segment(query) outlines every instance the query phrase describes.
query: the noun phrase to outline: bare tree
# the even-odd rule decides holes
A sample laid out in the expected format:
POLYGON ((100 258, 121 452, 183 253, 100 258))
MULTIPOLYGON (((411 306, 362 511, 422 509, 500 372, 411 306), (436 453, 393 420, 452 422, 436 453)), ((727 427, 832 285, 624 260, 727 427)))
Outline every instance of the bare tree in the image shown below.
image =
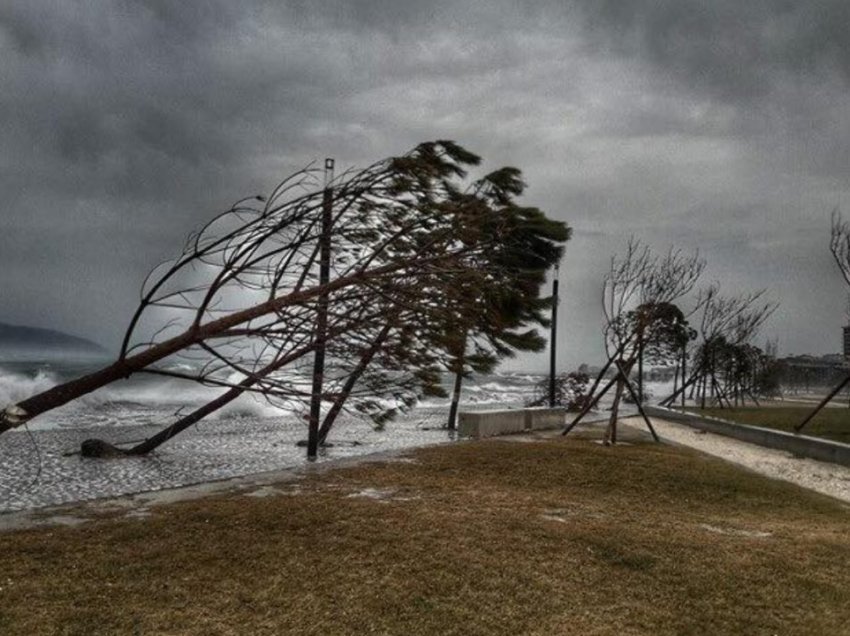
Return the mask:
POLYGON ((726 398, 737 381, 736 374, 749 356, 751 344, 763 326, 779 305, 774 302, 764 300, 766 290, 730 296, 721 294, 719 285, 715 284, 706 288, 699 293, 697 304, 699 315, 697 326, 698 338, 688 354, 693 360, 688 378, 661 404, 669 405, 690 388, 692 397, 696 396, 703 409, 709 399, 728 405, 726 398))
POLYGON ((843 219, 838 209, 832 211, 831 220, 830 251, 846 283, 850 286, 850 224, 843 219))
POLYGON ((611 413, 605 436, 606 443, 616 443, 618 411, 626 390, 637 405, 650 431, 656 436, 649 420, 643 412, 641 400, 630 383, 630 374, 648 342, 656 342, 671 328, 669 322, 677 315, 670 310, 676 301, 690 293, 696 284, 704 268, 704 261, 696 254, 685 254, 681 250, 671 249, 664 255, 657 255, 647 246, 633 238, 628 243, 624 255, 612 257, 610 268, 603 281, 602 290, 602 304, 605 321, 604 329, 605 345, 608 359, 590 389, 591 398, 579 414, 565 430, 564 435, 580 421, 608 390, 615 387, 611 413), (599 388, 611 368, 615 371, 614 377, 599 388))

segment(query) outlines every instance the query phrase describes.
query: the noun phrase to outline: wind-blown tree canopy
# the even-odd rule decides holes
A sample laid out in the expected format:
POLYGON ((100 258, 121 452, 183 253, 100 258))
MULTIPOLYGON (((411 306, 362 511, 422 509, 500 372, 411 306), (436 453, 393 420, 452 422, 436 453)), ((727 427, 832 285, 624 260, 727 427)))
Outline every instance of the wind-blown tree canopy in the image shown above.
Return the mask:
POLYGON ((448 423, 449 429, 454 427, 463 379, 469 370, 480 373, 490 372, 501 359, 513 356, 516 351, 540 351, 547 341, 534 329, 532 325, 548 326, 548 319, 544 312, 550 307, 551 299, 539 297, 549 269, 560 262, 563 254, 563 244, 571 237, 571 229, 564 223, 549 219, 538 208, 519 206, 514 198, 524 193, 525 185, 518 169, 504 168, 487 175, 475 183, 470 196, 480 197, 490 205, 502 210, 508 225, 506 229, 508 238, 486 255, 492 266, 475 268, 484 278, 476 281, 462 280, 451 288, 449 304, 455 311, 442 325, 444 348, 449 355, 445 366, 455 377, 448 423), (468 302, 472 294, 475 300, 468 302))
MULTIPOLYGON (((139 304, 131 319, 117 360, 100 370, 7 407, 0 415, 0 433, 112 382, 142 371, 181 377, 226 389, 219 402, 249 390, 282 403, 305 402, 305 374, 298 369, 297 362, 315 351, 318 343, 314 328, 319 303, 326 300, 329 316, 325 340, 333 365, 326 400, 353 393, 352 378, 382 377, 423 390, 435 390, 436 366, 441 361, 438 335, 451 314, 480 309, 480 299, 494 296, 506 279, 522 282, 529 291, 532 275, 509 268, 526 248, 545 254, 546 245, 535 243, 533 227, 546 227, 548 220, 534 208, 520 208, 513 203, 520 173, 509 168, 463 189, 466 167, 479 163, 478 157, 450 141, 423 143, 404 156, 383 160, 363 170, 346 172, 330 184, 330 197, 318 186, 319 172, 309 168, 285 180, 267 197, 243 199, 191 236, 179 257, 156 268, 144 283, 139 304), (318 283, 317 262, 322 232, 322 211, 331 205, 330 238, 335 256, 329 283, 318 283), (364 376, 363 362, 369 349, 385 370, 364 376), (460 297, 452 292, 462 279, 473 293, 460 297)), ((505 332, 519 324, 507 322, 505 332)))
POLYGON ((832 214, 831 223, 830 248, 831 253, 845 281, 850 286, 850 223, 844 220, 838 209, 835 209, 832 214))
POLYGON ((686 317, 680 308, 672 303, 662 302, 657 304, 641 305, 635 310, 629 313, 628 320, 632 323, 635 331, 642 331, 640 336, 645 356, 648 362, 659 364, 664 364, 676 359, 688 342, 696 336, 695 330, 691 328, 686 317))
POLYGON ((603 310, 605 317, 605 344, 610 358, 616 358, 625 364, 635 361, 641 343, 651 343, 681 329, 686 322, 686 318, 674 302, 692 292, 706 264, 697 254, 685 255, 680 250, 672 249, 662 256, 657 255, 639 241, 632 239, 628 243, 624 256, 612 258, 610 270, 603 282, 603 310))

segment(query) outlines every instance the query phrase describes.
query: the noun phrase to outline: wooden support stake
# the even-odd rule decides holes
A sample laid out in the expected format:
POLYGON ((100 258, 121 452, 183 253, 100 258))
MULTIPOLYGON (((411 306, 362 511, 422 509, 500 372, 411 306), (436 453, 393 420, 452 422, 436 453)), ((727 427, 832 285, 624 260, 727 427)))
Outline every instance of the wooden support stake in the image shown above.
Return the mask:
POLYGON ((660 440, 643 408, 643 406, 638 400, 638 396, 633 388, 629 379, 623 370, 618 360, 616 363, 619 371, 619 375, 623 378, 624 383, 632 398, 635 402, 639 411, 652 435, 655 442, 660 442, 660 440))
POLYGON ((828 394, 806 418, 798 425, 794 427, 795 432, 798 432, 812 419, 850 382, 850 375, 848 375, 833 391, 828 394))
POLYGON ((584 407, 576 417, 561 433, 564 436, 568 434, 580 421, 598 402, 601 398, 611 387, 616 381, 619 374, 618 374, 607 383, 606 385, 590 403, 584 407))

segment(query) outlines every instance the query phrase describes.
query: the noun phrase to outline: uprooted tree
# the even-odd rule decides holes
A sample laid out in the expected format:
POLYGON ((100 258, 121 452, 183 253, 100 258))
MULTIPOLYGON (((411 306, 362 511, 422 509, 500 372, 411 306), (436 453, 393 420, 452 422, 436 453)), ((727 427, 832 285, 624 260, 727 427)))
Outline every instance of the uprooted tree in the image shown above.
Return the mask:
POLYGON ((557 252, 555 242, 569 231, 561 224, 554 224, 537 210, 516 206, 512 196, 522 191, 499 185, 506 173, 500 170, 464 189, 465 166, 478 164, 479 158, 450 141, 424 143, 406 155, 382 161, 362 171, 346 173, 319 190, 317 170, 301 170, 278 186, 268 198, 243 199, 190 237, 180 257, 153 270, 142 287, 141 300, 127 328, 118 359, 100 370, 7 407, 0 415, 0 432, 16 427, 43 413, 115 381, 140 372, 164 374, 224 389, 219 398, 179 419, 129 453, 146 452, 248 391, 276 403, 303 406, 310 402, 309 435, 313 453, 348 400, 379 421, 423 392, 440 392, 438 371, 450 354, 444 340, 457 315, 471 315, 482 309, 480 299, 492 296, 531 301, 517 254, 542 244, 557 252), (322 423, 314 406, 321 398, 332 404, 322 423), (329 364, 310 369, 306 363, 322 354, 329 364), (387 407, 374 396, 392 396, 395 406, 387 407), (332 268, 328 258, 328 245, 334 246, 332 268), (461 280, 467 293, 456 293, 461 280))

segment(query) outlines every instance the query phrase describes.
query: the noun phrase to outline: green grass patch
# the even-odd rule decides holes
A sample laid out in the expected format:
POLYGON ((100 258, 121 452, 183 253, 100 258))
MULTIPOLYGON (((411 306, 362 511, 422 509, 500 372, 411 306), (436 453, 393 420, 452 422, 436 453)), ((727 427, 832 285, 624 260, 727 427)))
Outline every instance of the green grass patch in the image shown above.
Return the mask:
MULTIPOLYGON (((766 407, 726 408, 688 409, 694 413, 747 424, 793 433, 795 427, 807 417, 814 409, 814 405, 810 407, 766 407)), ((850 409, 843 407, 829 407, 821 410, 799 433, 850 444, 850 409)))
POLYGON ((786 483, 771 480, 687 449, 641 442, 610 448, 577 437, 526 443, 492 440, 419 450, 411 455, 415 462, 366 464, 334 470, 277 486, 281 493, 263 498, 234 494, 155 507, 149 518, 102 518, 79 526, 0 533, 0 626, 3 634, 465 634, 840 634, 850 625, 850 510, 842 503, 786 483))

